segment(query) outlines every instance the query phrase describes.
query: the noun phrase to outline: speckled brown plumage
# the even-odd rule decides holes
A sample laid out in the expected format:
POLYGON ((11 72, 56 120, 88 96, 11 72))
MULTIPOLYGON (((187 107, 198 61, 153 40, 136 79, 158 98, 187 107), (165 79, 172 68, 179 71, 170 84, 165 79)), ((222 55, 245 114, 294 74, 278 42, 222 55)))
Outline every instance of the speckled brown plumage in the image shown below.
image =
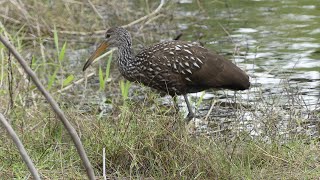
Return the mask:
POLYGON ((143 50, 135 56, 131 47, 132 43, 130 34, 124 29, 120 27, 116 27, 108 30, 106 34, 106 39, 99 47, 96 52, 92 55, 84 66, 84 70, 90 65, 93 60, 97 57, 109 46, 118 48, 118 66, 121 73, 128 81, 138 82, 173 96, 178 95, 184 95, 189 111, 189 119, 194 116, 187 98, 186 94, 200 91, 211 88, 221 89, 242 90, 248 89, 250 84, 248 75, 230 61, 214 52, 207 49, 195 43, 180 41, 171 41, 159 43, 143 50))

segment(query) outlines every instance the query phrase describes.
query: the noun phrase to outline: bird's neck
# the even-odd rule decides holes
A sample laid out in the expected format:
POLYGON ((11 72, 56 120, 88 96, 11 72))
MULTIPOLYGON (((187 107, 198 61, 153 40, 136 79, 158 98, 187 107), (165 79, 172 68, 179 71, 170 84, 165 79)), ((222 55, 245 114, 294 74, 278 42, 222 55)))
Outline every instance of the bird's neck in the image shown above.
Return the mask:
POLYGON ((119 47, 118 48, 118 60, 121 61, 125 62, 128 61, 132 61, 134 57, 133 48, 132 50, 131 46, 121 46, 119 47))
POLYGON ((120 71, 122 75, 127 76, 128 72, 129 74, 131 70, 132 72, 132 68, 134 68, 134 62, 135 58, 133 50, 130 46, 124 45, 126 46, 122 46, 118 47, 118 66, 120 71))

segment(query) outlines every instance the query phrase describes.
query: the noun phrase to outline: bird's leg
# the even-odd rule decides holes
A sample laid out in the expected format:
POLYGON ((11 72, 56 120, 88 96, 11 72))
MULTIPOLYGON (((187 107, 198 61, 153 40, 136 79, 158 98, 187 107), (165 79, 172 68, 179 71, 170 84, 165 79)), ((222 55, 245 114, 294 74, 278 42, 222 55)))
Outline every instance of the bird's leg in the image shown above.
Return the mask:
POLYGON ((190 104, 188 98, 186 94, 182 95, 184 96, 185 102, 186 102, 189 113, 188 114, 186 120, 188 122, 191 120, 193 120, 191 119, 195 117, 193 116, 195 116, 193 112, 190 104))

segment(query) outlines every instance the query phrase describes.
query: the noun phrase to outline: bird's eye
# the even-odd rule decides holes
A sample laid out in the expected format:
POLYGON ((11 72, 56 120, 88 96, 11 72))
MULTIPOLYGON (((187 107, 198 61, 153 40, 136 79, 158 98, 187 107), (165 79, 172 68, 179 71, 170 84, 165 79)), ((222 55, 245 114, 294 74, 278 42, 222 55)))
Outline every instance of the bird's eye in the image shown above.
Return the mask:
POLYGON ((110 34, 106 34, 106 38, 110 38, 111 35, 110 34))

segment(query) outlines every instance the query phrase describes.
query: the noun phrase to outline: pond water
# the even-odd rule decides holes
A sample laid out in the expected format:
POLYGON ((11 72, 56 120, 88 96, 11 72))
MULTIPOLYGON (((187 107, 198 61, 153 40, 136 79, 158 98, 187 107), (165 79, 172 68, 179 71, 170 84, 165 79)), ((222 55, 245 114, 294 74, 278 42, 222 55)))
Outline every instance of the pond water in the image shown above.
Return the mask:
MULTIPOLYGON (((303 99, 306 105, 314 108, 319 107, 320 85, 320 2, 316 0, 286 0, 282 1, 258 0, 248 0, 244 1, 234 0, 218 1, 206 0, 200 1, 184 0, 180 0, 178 5, 177 11, 174 13, 178 23, 178 28, 182 31, 184 40, 197 40, 205 44, 206 48, 212 48, 228 57, 250 75, 252 84, 248 99, 256 102, 257 96, 266 96, 274 94, 289 94, 296 93, 303 99)), ((286 98, 284 98, 282 103, 286 104, 286 98)))

